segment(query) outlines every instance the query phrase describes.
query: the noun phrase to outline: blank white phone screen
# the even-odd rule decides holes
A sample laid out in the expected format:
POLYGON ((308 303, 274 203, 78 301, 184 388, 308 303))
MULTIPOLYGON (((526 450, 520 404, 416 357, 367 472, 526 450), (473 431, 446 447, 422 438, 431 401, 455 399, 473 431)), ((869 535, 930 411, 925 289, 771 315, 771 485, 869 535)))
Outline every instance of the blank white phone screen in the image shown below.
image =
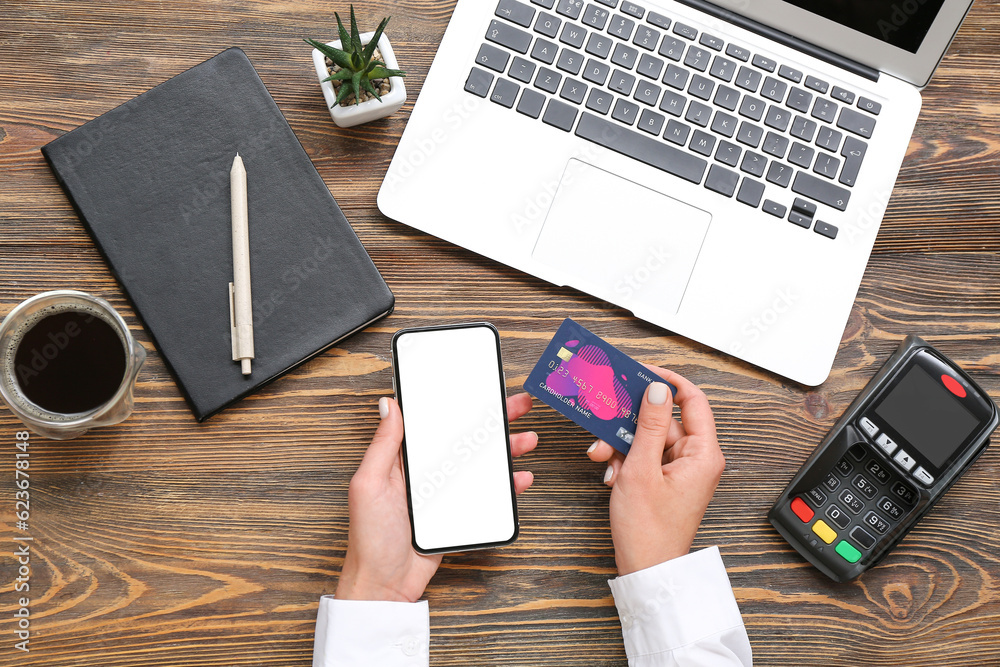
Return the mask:
POLYGON ((515 512, 504 410, 505 392, 501 382, 498 339, 493 329, 480 326, 403 333, 397 338, 394 353, 397 378, 397 392, 402 408, 415 543, 422 550, 445 549, 510 541, 515 535, 515 512))

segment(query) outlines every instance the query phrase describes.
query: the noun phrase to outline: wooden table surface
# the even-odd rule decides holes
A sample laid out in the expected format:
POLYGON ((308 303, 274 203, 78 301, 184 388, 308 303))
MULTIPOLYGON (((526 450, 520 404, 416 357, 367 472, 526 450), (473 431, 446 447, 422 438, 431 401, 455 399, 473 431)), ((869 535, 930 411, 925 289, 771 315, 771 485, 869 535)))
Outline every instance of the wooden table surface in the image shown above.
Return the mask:
MULTIPOLYGON (((34 438, 31 453, 30 654, 14 650, 15 577, 14 463, 16 419, 0 409, 2 539, 0 665, 309 665, 318 597, 333 591, 347 543, 347 485, 377 424, 376 400, 391 393, 389 338, 399 327, 478 319, 493 321, 501 331, 509 389, 515 393, 561 319, 570 315, 641 360, 673 368, 702 386, 714 408, 728 466, 694 546, 720 545, 759 665, 1000 665, 1000 448, 991 448, 885 562, 852 584, 834 585, 796 555, 764 519, 771 503, 827 430, 907 333, 918 333, 948 353, 1000 399, 1000 205, 999 2, 977 1, 924 97, 923 110, 831 375, 821 387, 805 388, 631 317, 627 313, 570 289, 558 288, 388 220, 377 211, 375 196, 454 5, 454 0, 374 0, 357 6, 363 27, 391 14, 390 34, 407 79, 409 102, 390 119, 346 131, 331 124, 303 37, 335 38, 334 9, 345 14, 348 5, 311 1, 28 1, 4 3, 0 25, 0 314, 41 290, 70 287, 105 296, 123 314, 150 357, 138 380, 136 412, 128 421, 67 443, 34 438), (244 48, 397 297, 395 313, 203 424, 196 423, 170 374, 42 158, 39 146, 234 44, 244 48)), ((602 466, 591 464, 583 453, 593 438, 539 403, 518 428, 536 430, 542 443, 515 466, 535 472, 536 484, 520 498, 521 538, 510 548, 448 557, 429 587, 432 665, 624 665, 620 627, 606 581, 615 574, 602 466)))

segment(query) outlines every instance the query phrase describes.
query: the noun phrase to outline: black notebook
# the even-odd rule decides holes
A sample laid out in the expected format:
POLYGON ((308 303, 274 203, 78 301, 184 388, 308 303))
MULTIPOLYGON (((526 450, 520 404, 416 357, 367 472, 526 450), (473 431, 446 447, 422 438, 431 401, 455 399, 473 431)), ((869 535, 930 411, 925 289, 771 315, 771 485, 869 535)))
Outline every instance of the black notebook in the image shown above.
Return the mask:
POLYGON ((42 151, 81 219, 132 302, 191 405, 199 422, 393 310, 392 294, 242 49, 231 48, 47 144, 42 151), (232 357, 228 284, 233 280, 229 173, 237 151, 246 164, 255 355, 251 375, 245 377, 232 357))

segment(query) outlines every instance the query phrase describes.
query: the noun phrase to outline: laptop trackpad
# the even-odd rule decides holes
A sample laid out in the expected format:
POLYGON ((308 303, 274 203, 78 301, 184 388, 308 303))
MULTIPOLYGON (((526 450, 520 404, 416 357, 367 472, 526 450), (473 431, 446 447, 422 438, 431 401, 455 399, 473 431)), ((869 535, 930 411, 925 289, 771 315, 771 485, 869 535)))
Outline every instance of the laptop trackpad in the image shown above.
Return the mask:
POLYGON ((640 313, 652 310, 671 315, 677 312, 712 219, 710 214, 639 184, 573 158, 567 164, 554 200, 532 254, 532 258, 556 270, 565 284, 640 313))

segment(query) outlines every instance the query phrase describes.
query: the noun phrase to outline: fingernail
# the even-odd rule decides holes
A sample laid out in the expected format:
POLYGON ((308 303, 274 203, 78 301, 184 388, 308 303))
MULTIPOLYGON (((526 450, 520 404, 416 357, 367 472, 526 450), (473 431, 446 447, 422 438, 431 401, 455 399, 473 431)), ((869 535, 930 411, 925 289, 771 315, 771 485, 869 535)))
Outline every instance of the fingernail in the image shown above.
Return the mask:
POLYGON ((650 404, 655 405, 662 405, 666 403, 669 393, 669 389, 665 383, 655 382, 650 385, 647 399, 650 404))
POLYGON ((597 440, 599 441, 596 441, 588 448, 587 453, 589 454, 595 451, 595 450, 598 446, 601 440, 597 440))
POLYGON ((381 419, 385 419, 389 413, 389 403, 388 398, 384 397, 379 399, 378 406, 379 413, 381 419))
POLYGON ((607 484, 611 479, 613 477, 614 471, 613 467, 610 464, 607 468, 604 478, 604 483, 607 484))

